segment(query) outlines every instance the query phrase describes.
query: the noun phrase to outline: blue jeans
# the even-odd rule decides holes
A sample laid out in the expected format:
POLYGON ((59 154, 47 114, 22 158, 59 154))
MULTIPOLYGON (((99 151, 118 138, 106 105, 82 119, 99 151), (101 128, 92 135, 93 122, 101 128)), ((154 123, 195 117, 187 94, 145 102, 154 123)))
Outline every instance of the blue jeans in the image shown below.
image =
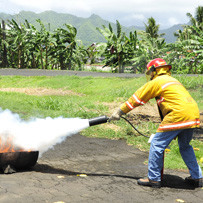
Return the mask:
POLYGON ((157 132, 151 142, 149 155, 148 168, 148 178, 151 180, 157 181, 161 181, 161 171, 163 167, 163 153, 166 148, 174 138, 178 137, 179 150, 182 157, 189 170, 190 174, 192 178, 197 179, 202 178, 202 172, 200 167, 197 162, 194 152, 193 147, 189 144, 192 138, 193 133, 193 129, 182 129, 184 130, 180 130, 165 132, 157 132))

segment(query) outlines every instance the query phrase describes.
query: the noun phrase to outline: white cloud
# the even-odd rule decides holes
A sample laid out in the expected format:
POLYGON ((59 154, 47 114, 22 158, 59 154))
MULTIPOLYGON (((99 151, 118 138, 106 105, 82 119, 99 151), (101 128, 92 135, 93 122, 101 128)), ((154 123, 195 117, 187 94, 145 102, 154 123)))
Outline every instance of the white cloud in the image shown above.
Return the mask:
POLYGON ((142 14, 133 14, 132 17, 132 19, 140 20, 144 20, 145 18, 146 17, 142 14))
POLYGON ((172 17, 168 19, 169 24, 172 25, 179 24, 180 23, 176 18, 172 17))
POLYGON ((10 2, 16 5, 33 8, 37 8, 40 10, 48 8, 58 8, 71 10, 72 9, 77 10, 79 7, 79 10, 83 9, 86 11, 91 11, 93 10, 100 11, 123 12, 135 13, 136 12, 140 13, 141 12, 153 12, 151 13, 158 12, 163 13, 168 10, 172 10, 172 11, 176 10, 178 12, 192 11, 194 10, 194 6, 201 5, 203 4, 201 0, 192 0, 194 1, 188 0, 172 0, 168 1, 164 0, 112 0, 8 0, 5 2, 10 2))
POLYGON ((38 9, 40 11, 45 9, 49 10, 50 8, 51 2, 53 2, 53 0, 48 1, 46 0, 42 1, 44 0, 34 0, 36 1, 30 0, 9 0, 9 1, 17 6, 26 8, 31 9, 38 9))
POLYGON ((83 8, 85 10, 90 10, 91 8, 89 5, 89 3, 92 1, 88 0, 7 0, 14 4, 32 9, 33 8, 37 8, 40 10, 56 9, 68 9, 70 12, 73 8, 75 10, 79 9, 79 10, 83 8))
POLYGON ((24 6, 31 6, 29 7, 37 6, 37 4, 39 8, 42 4, 42 6, 47 4, 47 2, 52 2, 52 0, 48 1, 47 0, 41 1, 43 0, 39 1, 41 0, 34 0, 36 1, 31 0, 27 1, 28 0, 10 0, 11 3, 12 1, 12 3, 24 6))

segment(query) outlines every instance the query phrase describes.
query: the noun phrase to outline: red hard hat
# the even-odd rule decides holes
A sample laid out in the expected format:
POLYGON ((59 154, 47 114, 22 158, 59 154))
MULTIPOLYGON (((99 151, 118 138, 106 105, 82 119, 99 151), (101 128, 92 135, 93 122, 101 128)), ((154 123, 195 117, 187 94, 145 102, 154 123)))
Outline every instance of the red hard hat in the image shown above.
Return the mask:
POLYGON ((165 60, 164 60, 160 58, 158 58, 151 60, 147 65, 147 70, 150 70, 153 66, 153 68, 168 66, 170 71, 171 67, 172 69, 171 65, 168 65, 165 60))

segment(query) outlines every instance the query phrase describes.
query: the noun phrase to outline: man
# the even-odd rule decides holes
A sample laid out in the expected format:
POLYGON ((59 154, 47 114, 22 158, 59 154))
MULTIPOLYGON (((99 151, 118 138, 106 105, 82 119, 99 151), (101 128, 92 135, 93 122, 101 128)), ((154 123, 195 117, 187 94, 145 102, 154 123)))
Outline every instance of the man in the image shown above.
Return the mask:
POLYGON ((158 128, 156 133, 151 142, 149 154, 148 169, 148 178, 138 180, 138 185, 149 186, 159 188, 161 187, 161 172, 163 165, 163 153, 166 148, 174 138, 178 137, 179 150, 183 159, 189 170, 191 176, 185 179, 190 183, 193 183, 197 187, 202 187, 202 172, 200 167, 197 162, 193 148, 189 143, 191 141, 193 133, 193 129, 200 126, 200 122, 198 106, 188 92, 179 81, 172 77, 170 72, 171 66, 166 63, 166 61, 160 58, 156 58, 148 63, 146 74, 150 81, 137 90, 126 102, 122 104, 120 108, 114 112, 110 118, 110 120, 119 120, 121 115, 125 114, 137 107, 143 105, 151 99, 154 98, 156 99, 160 115, 162 121, 158 128))

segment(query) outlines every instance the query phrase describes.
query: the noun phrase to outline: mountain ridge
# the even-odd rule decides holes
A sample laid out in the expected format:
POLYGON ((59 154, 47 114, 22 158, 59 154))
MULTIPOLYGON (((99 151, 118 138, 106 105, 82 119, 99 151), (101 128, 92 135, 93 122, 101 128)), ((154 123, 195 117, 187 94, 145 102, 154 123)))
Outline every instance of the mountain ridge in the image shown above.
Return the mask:
MULTIPOLYGON (((24 23, 27 18, 28 22, 39 28, 39 24, 35 20, 40 19, 44 24, 44 25, 52 31, 58 28, 59 27, 63 27, 65 23, 66 24, 70 24, 77 28, 77 38, 81 40, 82 40, 85 45, 89 45, 93 43, 94 42, 104 42, 105 40, 103 36, 96 30, 96 26, 102 28, 102 25, 108 27, 109 23, 110 23, 113 29, 116 30, 116 23, 115 23, 102 19, 99 15, 93 14, 89 17, 88 18, 78 17, 74 15, 66 13, 58 13, 54 11, 50 10, 49 11, 45 11, 40 13, 36 13, 31 11, 22 11, 17 14, 12 15, 4 13, 0 13, 0 19, 9 20, 13 19, 18 23, 24 23)), ((176 41, 176 37, 172 34, 176 31, 182 28, 181 24, 179 24, 171 27, 167 29, 163 29, 158 32, 162 33, 166 33, 164 37, 167 43, 173 43, 176 41)), ((134 32, 136 30, 145 30, 145 27, 135 26, 131 26, 127 27, 122 25, 122 31, 126 33, 128 35, 130 31, 134 32)))

